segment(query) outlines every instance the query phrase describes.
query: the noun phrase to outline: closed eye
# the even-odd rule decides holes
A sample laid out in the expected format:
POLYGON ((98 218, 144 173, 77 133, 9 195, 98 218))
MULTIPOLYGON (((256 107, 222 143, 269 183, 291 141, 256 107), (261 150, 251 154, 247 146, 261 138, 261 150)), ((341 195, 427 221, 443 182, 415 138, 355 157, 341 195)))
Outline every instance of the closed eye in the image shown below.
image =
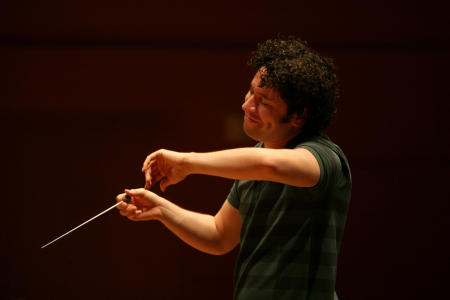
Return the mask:
POLYGON ((266 107, 270 107, 270 103, 269 105, 265 100, 264 101, 262 97, 259 97, 259 101, 258 102, 262 105, 266 107))

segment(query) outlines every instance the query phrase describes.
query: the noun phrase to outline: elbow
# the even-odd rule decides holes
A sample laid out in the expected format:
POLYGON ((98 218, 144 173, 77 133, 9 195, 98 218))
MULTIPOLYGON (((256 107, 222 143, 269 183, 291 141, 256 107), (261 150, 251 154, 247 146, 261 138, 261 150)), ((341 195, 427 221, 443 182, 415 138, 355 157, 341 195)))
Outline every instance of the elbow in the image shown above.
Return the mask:
POLYGON ((221 234, 219 234, 218 238, 212 243, 211 243, 207 253, 212 255, 221 256, 219 255, 224 255, 232 251, 239 243, 239 239, 232 238, 232 236, 228 236, 221 234))
POLYGON ((212 251, 207 252, 208 254, 216 256, 219 256, 227 254, 230 251, 224 251, 221 249, 215 249, 212 251))
POLYGON ((232 251, 235 247, 235 245, 228 245, 225 243, 216 243, 218 244, 213 247, 211 247, 207 253, 212 255, 221 256, 219 255, 224 255, 232 251))
POLYGON ((219 256, 224 255, 230 252, 232 250, 230 249, 228 250, 223 248, 217 247, 209 247, 205 249, 202 249, 198 248, 200 251, 210 255, 219 256))

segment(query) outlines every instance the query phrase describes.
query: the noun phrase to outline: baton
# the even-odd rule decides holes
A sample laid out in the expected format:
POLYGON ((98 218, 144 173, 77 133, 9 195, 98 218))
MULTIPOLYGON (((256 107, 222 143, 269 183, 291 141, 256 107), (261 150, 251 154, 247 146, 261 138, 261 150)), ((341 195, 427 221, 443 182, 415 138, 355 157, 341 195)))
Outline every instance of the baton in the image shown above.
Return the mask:
POLYGON ((131 197, 129 195, 125 195, 124 200, 121 201, 117 203, 105 210, 93 217, 81 224, 72 229, 65 233, 48 243, 41 247, 41 249, 45 248, 46 247, 60 239, 74 231, 90 222, 100 216, 109 211, 113 209, 119 205, 123 203, 128 203, 131 201, 131 197))

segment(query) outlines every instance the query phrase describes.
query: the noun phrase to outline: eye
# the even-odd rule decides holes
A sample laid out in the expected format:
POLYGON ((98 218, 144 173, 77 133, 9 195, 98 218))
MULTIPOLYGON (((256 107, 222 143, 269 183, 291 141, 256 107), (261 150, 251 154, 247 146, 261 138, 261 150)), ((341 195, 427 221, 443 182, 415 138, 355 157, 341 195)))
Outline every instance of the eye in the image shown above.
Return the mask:
POLYGON ((259 103, 263 105, 264 106, 268 106, 268 105, 261 97, 259 100, 259 103))

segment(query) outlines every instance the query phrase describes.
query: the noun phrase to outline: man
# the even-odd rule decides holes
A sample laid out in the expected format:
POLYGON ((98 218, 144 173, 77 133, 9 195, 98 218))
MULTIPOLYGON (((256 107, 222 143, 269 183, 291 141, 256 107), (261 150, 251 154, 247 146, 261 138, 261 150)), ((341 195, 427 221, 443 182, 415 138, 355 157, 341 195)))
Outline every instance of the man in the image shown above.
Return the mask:
MULTIPOLYGON (((240 243, 240 250, 235 270, 234 299, 336 299, 335 286, 337 259, 351 193, 351 178, 349 166, 343 152, 320 131, 327 127, 334 112, 337 95, 337 82, 332 62, 320 56, 298 39, 271 40, 259 45, 249 62, 256 72, 242 106, 244 113, 244 132, 259 143, 254 147, 225 150, 208 153, 184 153, 160 150, 149 155, 143 165, 146 181, 145 189, 124 190, 132 199, 132 203, 119 205, 120 213, 133 221, 158 220, 185 242, 198 249, 207 253, 220 255, 228 252, 240 243), (188 211, 147 190, 158 181, 163 192, 167 187, 181 181, 191 174, 203 174, 235 179, 231 192, 215 216, 188 211)), ((124 194, 116 196, 118 201, 122 200, 124 194)))

